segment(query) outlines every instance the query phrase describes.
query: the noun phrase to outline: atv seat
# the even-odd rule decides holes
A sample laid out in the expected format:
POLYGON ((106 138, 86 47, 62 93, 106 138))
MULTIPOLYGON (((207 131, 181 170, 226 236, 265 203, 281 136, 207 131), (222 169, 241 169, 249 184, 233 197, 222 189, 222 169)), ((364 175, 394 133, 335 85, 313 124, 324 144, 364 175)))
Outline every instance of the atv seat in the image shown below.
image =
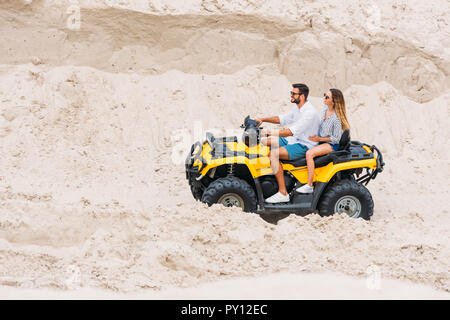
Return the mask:
MULTIPOLYGON (((315 167, 321 167, 326 165, 332 161, 334 157, 333 155, 334 151, 332 153, 314 158, 315 167)), ((291 160, 281 160, 282 163, 287 164, 291 164, 295 167, 305 166, 307 165, 305 156, 302 158, 291 160)))
MULTIPOLYGON (((343 153, 343 150, 347 150, 350 145, 350 133, 348 128, 342 134, 339 144, 339 150, 322 156, 314 157, 314 163, 316 168, 324 166, 333 161, 335 158, 343 153)), ((282 163, 287 164, 291 164, 295 167, 305 166, 307 165, 305 157, 297 159, 291 160, 281 160, 282 163)))

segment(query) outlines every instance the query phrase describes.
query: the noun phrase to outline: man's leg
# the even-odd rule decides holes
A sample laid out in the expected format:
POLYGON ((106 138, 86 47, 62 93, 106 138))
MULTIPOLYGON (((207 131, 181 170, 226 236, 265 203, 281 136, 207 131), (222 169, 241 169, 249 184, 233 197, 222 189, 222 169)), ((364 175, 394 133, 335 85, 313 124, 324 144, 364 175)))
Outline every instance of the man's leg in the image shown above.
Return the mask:
POLYGON ((271 137, 261 138, 261 144, 265 145, 266 146, 275 147, 279 147, 279 137, 269 136, 271 137))
POLYGON ((269 145, 270 147, 269 157, 272 170, 278 183, 279 191, 275 194, 265 200, 265 202, 270 203, 278 203, 287 202, 290 200, 286 188, 284 178, 283 169, 280 160, 289 159, 289 156, 285 147, 283 147, 286 143, 285 139, 277 137, 271 137, 262 142, 265 145, 269 145), (281 143, 282 147, 279 147, 281 143))
MULTIPOLYGON (((279 170, 281 166, 279 159, 289 159, 289 155, 288 157, 285 147, 280 148, 280 138, 278 137, 269 137, 263 141, 261 141, 263 145, 271 146, 270 147, 269 157, 272 171, 273 172, 275 176, 279 170), (283 155, 284 158, 280 158, 280 150, 281 148, 285 149, 282 151, 283 155)), ((285 144, 281 144, 282 146, 285 144)))
POLYGON ((283 146, 285 145, 283 140, 278 137, 271 137, 262 142, 263 144, 270 146, 269 158, 270 160, 272 171, 274 174, 278 183, 279 189, 278 193, 264 200, 269 203, 273 203, 288 202, 289 198, 285 185, 284 176, 282 166, 280 159, 289 159, 289 156, 285 147, 280 147, 280 140, 283 146))
POLYGON ((275 175, 276 180, 277 180, 279 188, 279 192, 283 194, 283 195, 287 195, 287 190, 285 185, 284 172, 280 159, 283 160, 288 160, 289 156, 287 151, 285 147, 276 148, 278 152, 272 152, 271 150, 270 157, 270 158, 272 169, 275 175))

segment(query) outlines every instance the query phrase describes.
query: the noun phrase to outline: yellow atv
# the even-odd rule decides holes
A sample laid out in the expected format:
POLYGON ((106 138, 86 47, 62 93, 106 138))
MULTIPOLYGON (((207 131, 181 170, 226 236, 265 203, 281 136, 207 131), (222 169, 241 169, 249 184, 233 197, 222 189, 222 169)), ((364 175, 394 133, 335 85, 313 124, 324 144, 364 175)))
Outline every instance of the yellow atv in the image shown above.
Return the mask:
POLYGON ((374 146, 350 140, 349 130, 344 131, 337 151, 315 158, 314 189, 313 194, 300 194, 294 190, 307 182, 306 158, 294 160, 282 160, 286 187, 290 195, 290 201, 285 203, 269 204, 263 201, 278 191, 278 185, 271 168, 269 157, 269 147, 260 144, 260 133, 261 127, 257 127, 258 122, 247 117, 244 121, 242 142, 238 142, 237 136, 216 138, 210 133, 206 133, 206 139, 203 143, 197 142, 193 144, 186 160, 186 176, 194 198, 208 204, 220 203, 226 206, 237 206, 248 212, 263 214, 274 213, 289 213, 304 214, 316 211, 322 216, 345 213, 354 218, 360 217, 369 220, 373 213, 374 206, 371 194, 365 186, 370 180, 375 178, 383 169, 384 164, 381 152, 374 146))

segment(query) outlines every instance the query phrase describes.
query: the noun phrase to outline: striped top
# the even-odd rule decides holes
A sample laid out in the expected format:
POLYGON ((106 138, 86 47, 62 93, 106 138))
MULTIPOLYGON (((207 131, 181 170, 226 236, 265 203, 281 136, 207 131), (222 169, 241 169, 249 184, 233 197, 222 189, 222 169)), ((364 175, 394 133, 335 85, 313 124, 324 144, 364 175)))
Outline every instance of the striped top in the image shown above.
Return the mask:
POLYGON ((319 129, 319 137, 330 137, 331 139, 330 144, 339 144, 343 131, 341 122, 337 116, 335 112, 325 120, 326 112, 328 108, 325 104, 323 112, 319 129))

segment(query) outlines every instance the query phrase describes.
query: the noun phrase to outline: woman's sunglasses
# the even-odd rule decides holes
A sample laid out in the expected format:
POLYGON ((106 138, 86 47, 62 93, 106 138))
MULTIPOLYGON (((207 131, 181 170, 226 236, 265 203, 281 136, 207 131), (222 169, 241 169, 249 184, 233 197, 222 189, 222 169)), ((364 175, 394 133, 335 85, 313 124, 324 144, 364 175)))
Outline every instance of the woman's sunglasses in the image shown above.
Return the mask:
POLYGON ((331 98, 326 94, 324 92, 324 99, 327 100, 331 98))

